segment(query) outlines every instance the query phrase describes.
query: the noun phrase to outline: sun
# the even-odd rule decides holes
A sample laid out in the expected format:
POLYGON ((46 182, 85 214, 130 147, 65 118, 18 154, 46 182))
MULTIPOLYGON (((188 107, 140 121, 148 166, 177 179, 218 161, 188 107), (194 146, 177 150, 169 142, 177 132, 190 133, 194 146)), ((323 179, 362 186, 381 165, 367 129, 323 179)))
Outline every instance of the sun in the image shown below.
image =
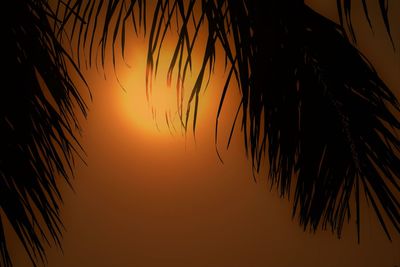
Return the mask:
MULTIPOLYGON (((170 62, 170 57, 173 53, 175 48, 171 45, 166 44, 162 52, 156 73, 151 81, 151 88, 146 91, 146 74, 147 48, 145 42, 137 42, 129 57, 130 61, 129 63, 130 67, 124 67, 122 85, 126 91, 121 96, 122 105, 124 109, 124 113, 130 123, 138 130, 145 134, 161 136, 170 135, 183 135, 185 131, 184 125, 187 108, 187 103, 192 88, 196 81, 197 75, 201 61, 199 57, 195 55, 192 58, 192 68, 193 72, 188 72, 185 81, 182 95, 176 91, 177 78, 173 76, 169 84, 166 80, 170 62), (181 107, 179 103, 184 103, 181 107)), ((197 115, 197 121, 204 120, 210 100, 210 96, 204 87, 199 98, 199 103, 197 115)), ((193 110, 188 121, 193 117, 193 110)))

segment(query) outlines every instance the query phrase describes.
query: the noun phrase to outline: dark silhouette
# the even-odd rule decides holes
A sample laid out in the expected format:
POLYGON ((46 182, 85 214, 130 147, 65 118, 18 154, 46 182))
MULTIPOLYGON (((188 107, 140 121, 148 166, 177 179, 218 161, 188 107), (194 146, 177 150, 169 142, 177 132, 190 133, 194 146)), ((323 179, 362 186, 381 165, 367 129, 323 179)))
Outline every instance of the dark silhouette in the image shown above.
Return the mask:
MULTIPOLYGON (((269 1, 217 0, 190 1, 182 0, 161 0, 156 2, 151 24, 148 30, 149 38, 147 80, 151 80, 157 68, 159 52, 171 23, 177 23, 179 36, 168 74, 176 72, 182 82, 191 66, 191 55, 201 27, 207 27, 207 42, 199 75, 190 97, 187 110, 180 110, 181 121, 186 129, 191 125, 195 130, 197 108, 200 90, 206 78, 206 68, 213 69, 217 44, 221 44, 225 54, 229 75, 222 92, 216 124, 231 80, 237 81, 243 94, 240 109, 244 112, 241 121, 247 150, 253 161, 254 170, 258 171, 265 155, 270 165, 270 180, 283 196, 293 195, 293 213, 305 229, 329 228, 339 236, 345 221, 355 212, 358 232, 360 225, 360 196, 364 191, 389 239, 391 234, 388 224, 400 233, 400 204, 396 196, 400 190, 400 140, 392 131, 400 129, 400 123, 395 114, 400 107, 395 97, 379 77, 371 65, 351 43, 355 38, 350 16, 351 0, 337 1, 341 25, 336 24, 313 11, 300 0, 273 0, 269 1), (344 25, 349 25, 350 37, 345 34, 344 25), (195 13, 196 4, 201 4, 201 13, 195 13), (188 121, 190 111, 194 113, 193 122, 188 121), (349 207, 354 197, 355 209, 349 207)), ((6 20, 6 61, 5 84, 1 94, 1 131, 5 134, 1 141, 0 173, 1 206, 5 216, 10 222, 33 262, 45 257, 42 241, 52 238, 59 244, 61 222, 57 208, 61 199, 55 177, 58 172, 67 180, 74 152, 80 148, 72 134, 72 128, 76 126, 76 118, 72 110, 72 103, 77 103, 85 115, 85 105, 67 71, 65 60, 74 64, 62 47, 60 37, 65 29, 80 48, 77 52, 78 64, 83 60, 81 50, 90 49, 88 58, 90 65, 99 45, 103 65, 108 41, 112 43, 114 59, 114 47, 121 44, 124 54, 126 25, 132 21, 135 28, 146 27, 146 0, 83 1, 56 1, 55 7, 50 7, 45 0, 7 1, 6 9, 14 15, 12 20, 6 20), (45 94, 46 88, 54 100, 53 104, 45 94)), ((0 243, 3 266, 12 266, 2 228, 0 228, 0 243)), ((387 15, 387 2, 379 0, 383 18, 390 39, 390 27, 387 15)), ((365 14, 371 26, 366 1, 362 0, 365 14)), ((183 90, 182 84, 178 84, 178 90, 183 90)))
POLYGON ((43 260, 45 255, 43 243, 49 243, 52 239, 59 245, 63 225, 60 218, 59 209, 62 199, 60 194, 58 177, 63 177, 68 183, 73 162, 73 155, 81 150, 72 131, 78 127, 75 113, 75 105, 86 115, 86 107, 71 77, 72 73, 67 73, 67 64, 73 63, 58 40, 57 33, 61 24, 46 1, 5 1, 4 8, 10 15, 3 19, 4 30, 2 40, 4 52, 2 59, 2 89, 0 93, 0 127, 1 131, 0 146, 0 202, 1 206, 0 241, 1 266, 12 266, 7 248, 3 226, 6 219, 10 223, 33 263, 39 259, 43 260))

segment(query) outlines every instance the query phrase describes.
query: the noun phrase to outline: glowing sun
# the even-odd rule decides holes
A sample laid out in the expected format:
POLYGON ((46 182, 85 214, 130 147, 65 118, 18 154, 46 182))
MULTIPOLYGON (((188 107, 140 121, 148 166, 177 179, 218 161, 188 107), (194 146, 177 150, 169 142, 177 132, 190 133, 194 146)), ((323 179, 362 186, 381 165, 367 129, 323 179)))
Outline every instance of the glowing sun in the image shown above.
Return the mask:
MULTIPOLYGON (((177 91, 177 78, 174 74, 168 84, 167 79, 167 75, 170 64, 170 58, 174 51, 174 47, 166 44, 162 51, 158 65, 157 71, 151 80, 151 86, 146 91, 146 70, 147 48, 144 44, 136 45, 133 50, 131 59, 129 63, 130 67, 126 67, 123 77, 124 82, 122 84, 125 89, 125 93, 121 95, 124 111, 129 120, 135 127, 146 134, 159 135, 184 134, 184 123, 186 118, 187 104, 189 97, 196 80, 201 61, 199 57, 195 55, 192 56, 192 68, 193 72, 188 71, 185 80, 182 94, 177 91)), ((201 121, 204 117, 209 101, 210 101, 208 92, 203 89, 200 93, 197 117, 197 121, 201 121)), ((194 103, 190 111, 189 122, 193 119, 193 115, 194 103)))

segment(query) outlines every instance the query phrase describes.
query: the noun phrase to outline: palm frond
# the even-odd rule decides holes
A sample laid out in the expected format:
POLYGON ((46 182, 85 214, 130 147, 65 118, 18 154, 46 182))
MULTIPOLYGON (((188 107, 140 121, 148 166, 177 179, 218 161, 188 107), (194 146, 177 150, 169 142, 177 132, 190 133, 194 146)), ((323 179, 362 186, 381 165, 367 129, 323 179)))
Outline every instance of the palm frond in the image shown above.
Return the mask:
POLYGON ((5 1, 3 8, 12 15, 4 19, 5 30, 2 43, 4 50, 3 56, 2 89, 0 93, 0 127, 2 135, 0 142, 0 203, 2 211, 0 219, 0 256, 4 267, 12 266, 3 226, 7 219, 23 246, 35 267, 38 260, 45 261, 45 243, 59 245, 63 226, 60 218, 59 207, 62 200, 58 185, 63 179, 68 183, 73 164, 73 157, 83 151, 75 138, 75 130, 79 128, 75 113, 79 109, 86 117, 86 106, 71 77, 75 74, 80 74, 73 62, 62 46, 57 36, 57 30, 63 25, 46 1, 17 0, 19 1, 5 1))
POLYGON ((344 222, 354 210, 350 206, 353 195, 356 200, 355 209, 359 231, 360 209, 359 204, 361 185, 367 198, 371 203, 386 234, 390 237, 387 221, 400 233, 400 206, 398 201, 400 170, 400 141, 393 131, 399 129, 400 123, 395 114, 399 113, 399 103, 368 62, 347 40, 342 28, 306 7, 301 1, 291 2, 290 10, 285 1, 270 1, 268 5, 250 1, 243 3, 234 0, 235 9, 230 7, 231 21, 239 21, 231 30, 236 35, 235 42, 236 54, 242 56, 239 60, 240 83, 243 94, 243 128, 255 169, 259 169, 265 153, 269 161, 271 182, 277 186, 282 196, 290 195, 291 185, 295 183, 293 216, 298 214, 300 223, 307 229, 317 230, 318 226, 329 227, 340 236, 344 222))
MULTIPOLYGON (((339 16, 340 25, 343 27, 346 26, 349 30, 352 41, 356 42, 357 40, 355 31, 353 26, 351 10, 352 10, 352 0, 337 0, 337 8, 339 16)), ((388 14, 389 4, 388 0, 375 0, 378 2, 380 11, 385 27, 390 39, 394 48, 394 43, 391 31, 388 14)), ((373 24, 370 17, 368 5, 366 0, 361 0, 362 5, 365 16, 371 29, 373 29, 373 24)))
MULTIPOLYGON (((203 58, 196 83, 192 89, 186 111, 181 111, 182 124, 187 128, 189 115, 194 112, 193 129, 196 125, 196 113, 200 91, 207 69, 212 70, 215 64, 216 46, 221 45, 224 51, 229 75, 222 92, 221 102, 217 116, 217 122, 231 79, 237 80, 242 92, 241 108, 243 112, 242 123, 246 148, 253 161, 254 169, 258 171, 266 155, 270 166, 270 177, 272 184, 277 186, 282 196, 291 195, 291 185, 295 184, 293 212, 305 229, 330 228, 340 236, 344 223, 355 210, 358 232, 360 228, 360 196, 363 191, 367 200, 371 203, 383 228, 389 237, 388 222, 400 233, 400 209, 398 197, 400 172, 399 151, 399 139, 392 131, 400 128, 398 117, 399 103, 362 54, 348 42, 344 29, 342 1, 337 2, 342 25, 337 25, 311 10, 301 1, 281 1, 207 0, 195 1, 173 0, 158 0, 154 7, 149 39, 147 80, 150 90, 153 73, 157 71, 157 64, 166 31, 175 23, 178 36, 167 77, 177 75, 178 106, 183 107, 181 94, 184 87, 185 75, 192 65, 193 48, 198 41, 198 32, 205 26, 207 33, 203 58), (350 207, 354 199, 355 209, 350 207)), ((103 8, 107 18, 100 41, 103 52, 108 38, 107 32, 114 32, 111 43, 115 45, 115 31, 125 28, 122 22, 129 17, 137 24, 133 10, 134 3, 142 1, 132 1, 130 6, 123 1, 106 3, 100 1, 96 14, 103 8)), ((390 34, 386 1, 379 1, 388 34, 390 34)), ((344 10, 347 22, 351 22, 350 1, 344 1, 344 10)), ((83 18, 97 28, 89 15, 83 18)), ((369 20, 367 4, 363 1, 364 10, 369 20)), ((79 31, 85 41, 87 29, 79 31)), ((138 21, 146 22, 143 14, 138 21)), ((86 5, 85 10, 93 10, 86 5)))
MULTIPOLYGON (((388 221, 398 232, 400 224, 400 208, 398 199, 400 170, 398 137, 394 135, 392 129, 399 129, 400 125, 395 113, 399 111, 399 105, 395 97, 382 81, 368 61, 347 40, 342 27, 324 18, 305 6, 302 1, 270 1, 262 4, 255 1, 202 1, 202 8, 197 17, 204 18, 208 29, 208 36, 202 66, 212 66, 217 43, 223 46, 231 73, 226 84, 232 76, 237 79, 242 90, 243 126, 246 146, 253 160, 255 169, 259 170, 265 153, 270 163, 270 176, 272 183, 277 185, 282 196, 290 195, 290 187, 296 177, 293 213, 299 215, 300 224, 315 231, 320 226, 329 227, 340 236, 345 221, 354 210, 350 207, 354 195, 358 230, 360 222, 360 194, 362 189, 373 207, 382 226, 389 238, 388 221)), ((196 40, 187 29, 186 23, 192 14, 189 2, 185 12, 177 12, 180 21, 179 36, 170 71, 184 72, 191 59, 191 47, 196 40), (186 47, 187 56, 181 52, 186 47)), ((170 11, 154 18, 151 33, 166 30, 167 24, 160 26, 164 16, 172 16, 170 11)), ((199 88, 197 82, 192 91, 195 111, 199 88)), ((149 49, 149 66, 153 66, 155 50, 149 49)), ((173 1, 174 6, 184 6, 183 1, 173 1)), ((163 45, 161 41, 148 47, 152 48, 163 45)), ((228 88, 224 86, 221 102, 228 88)), ((203 79, 201 70, 198 79, 203 79)))
POLYGON ((68 8, 57 14, 64 21, 72 22, 72 26, 67 30, 67 34, 72 42, 76 37, 77 45, 77 59, 79 66, 83 60, 89 67, 97 63, 97 59, 100 54, 100 61, 102 66, 104 66, 108 47, 108 41, 111 41, 111 52, 114 68, 115 66, 115 56, 116 46, 121 44, 122 55, 125 55, 126 35, 126 30, 129 24, 132 24, 136 33, 142 28, 146 31, 146 0, 112 0, 108 1, 100 0, 96 1, 76 0, 69 0, 65 4, 68 8), (82 56, 82 51, 89 51, 87 56, 82 56), (76 14, 70 19, 66 14, 76 14), (67 10, 71 11, 64 14, 67 10))

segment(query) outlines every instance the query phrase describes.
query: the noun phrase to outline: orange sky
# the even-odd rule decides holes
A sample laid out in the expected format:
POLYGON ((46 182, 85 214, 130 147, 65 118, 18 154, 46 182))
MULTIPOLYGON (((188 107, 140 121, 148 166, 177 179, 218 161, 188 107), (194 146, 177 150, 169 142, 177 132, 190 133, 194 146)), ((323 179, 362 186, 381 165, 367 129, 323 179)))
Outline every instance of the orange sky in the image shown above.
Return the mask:
MULTIPOLYGON (((117 74, 126 91, 120 89, 109 65, 106 69, 107 79, 94 69, 87 70, 87 78, 93 90, 94 101, 90 105, 89 120, 82 122, 84 132, 80 140, 87 153, 87 166, 77 161, 76 176, 73 182, 75 193, 65 187, 63 191, 64 201, 62 216, 66 229, 63 240, 63 255, 58 248, 48 248, 48 267, 123 267, 127 266, 144 267, 192 267, 331 266, 384 266, 393 267, 400 264, 400 239, 398 235, 391 244, 381 230, 372 212, 363 213, 361 245, 357 245, 354 222, 345 227, 343 237, 339 240, 329 232, 320 232, 316 235, 303 232, 296 221, 291 220, 291 203, 278 197, 274 191, 270 192, 263 177, 254 182, 251 172, 250 163, 245 156, 242 137, 238 131, 229 150, 225 149, 226 138, 238 96, 234 94, 230 95, 223 116, 219 145, 224 164, 219 161, 214 146, 214 122, 223 74, 222 64, 218 65, 210 86, 201 98, 201 108, 195 142, 191 132, 185 137, 178 132, 170 135, 162 117, 157 119, 159 131, 151 119, 152 115, 145 98, 144 78, 145 40, 140 39, 134 41, 127 55, 127 63, 131 65, 130 69, 120 63, 117 74)), ((361 8, 354 8, 359 35, 359 46, 372 62, 383 78, 400 99, 400 54, 393 51, 384 31, 378 14, 371 10, 377 24, 375 35, 366 27, 361 8)), ((313 0, 307 2, 325 15, 335 19, 336 0, 330 2, 313 0)), ((12 240, 10 249, 18 267, 30 266, 16 241, 12 240)), ((160 99, 169 99, 168 95, 158 94, 155 90, 152 104, 160 109, 173 109, 173 105, 160 106, 160 99)), ((396 44, 400 49, 400 26, 393 24, 393 34, 396 44)), ((161 73, 155 87, 162 87, 163 80, 161 73)), ((400 11, 400 4, 394 5, 390 9, 400 11)), ((399 18, 400 14, 391 13, 392 18, 399 18)))

